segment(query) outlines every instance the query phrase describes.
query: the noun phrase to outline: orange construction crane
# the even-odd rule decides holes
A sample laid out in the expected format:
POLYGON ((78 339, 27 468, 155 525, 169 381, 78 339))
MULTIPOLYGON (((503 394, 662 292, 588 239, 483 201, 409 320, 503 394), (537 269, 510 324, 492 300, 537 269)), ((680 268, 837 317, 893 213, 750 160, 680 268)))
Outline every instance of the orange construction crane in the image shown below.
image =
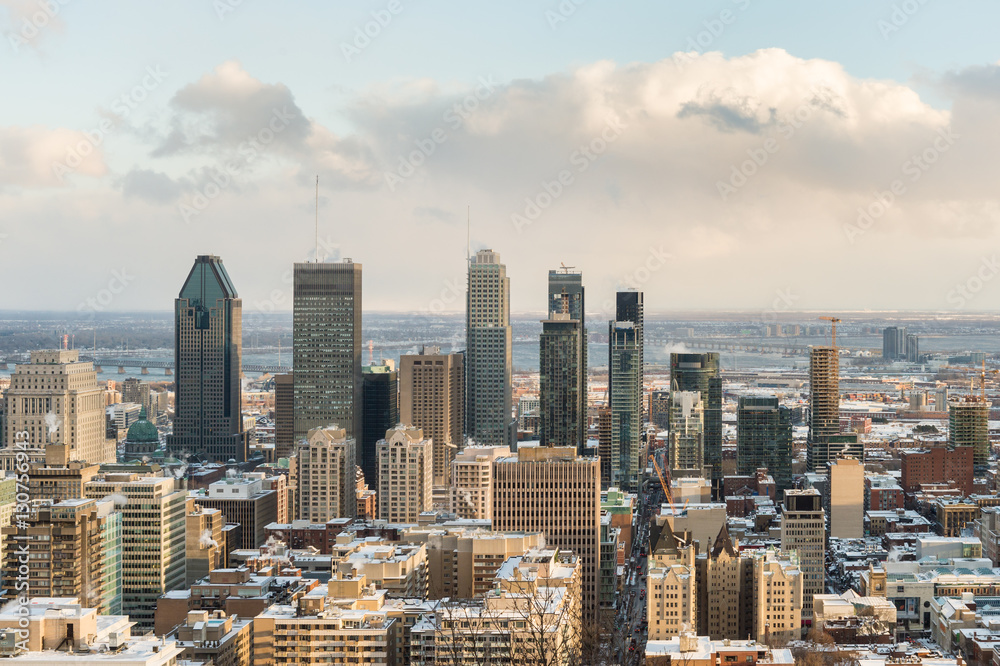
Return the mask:
POLYGON ((676 512, 673 501, 669 483, 664 480, 664 475, 659 466, 654 455, 652 458, 653 464, 658 476, 666 497, 670 505, 672 512, 676 518, 676 512))
POLYGON ((842 321, 840 318, 824 316, 818 318, 821 320, 830 321, 832 324, 832 346, 835 350, 837 349, 836 340, 836 324, 842 321))

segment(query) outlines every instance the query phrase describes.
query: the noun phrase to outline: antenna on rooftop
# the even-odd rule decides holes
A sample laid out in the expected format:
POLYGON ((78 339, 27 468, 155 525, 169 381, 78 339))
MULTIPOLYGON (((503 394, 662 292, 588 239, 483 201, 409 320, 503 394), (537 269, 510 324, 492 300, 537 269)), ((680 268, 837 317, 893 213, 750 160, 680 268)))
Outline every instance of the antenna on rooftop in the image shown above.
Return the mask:
POLYGON ((319 175, 316 175, 315 198, 315 252, 314 259, 316 263, 319 263, 319 253, 318 230, 318 197, 319 175))
POLYGON ((467 264, 471 262, 471 206, 467 204, 467 264))

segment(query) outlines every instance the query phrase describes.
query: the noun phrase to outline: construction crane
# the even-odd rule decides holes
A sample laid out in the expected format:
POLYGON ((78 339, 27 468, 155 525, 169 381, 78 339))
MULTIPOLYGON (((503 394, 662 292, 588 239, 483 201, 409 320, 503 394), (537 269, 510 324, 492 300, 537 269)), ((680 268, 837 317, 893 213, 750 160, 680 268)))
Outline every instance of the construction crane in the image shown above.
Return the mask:
POLYGON ((840 318, 824 316, 818 318, 821 320, 830 321, 832 324, 832 346, 835 350, 837 349, 836 338, 836 324, 842 321, 840 318))
POLYGON ((970 392, 975 396, 975 379, 978 374, 980 381, 980 393, 982 400, 986 400, 986 382, 987 374, 995 375, 1000 374, 1000 370, 995 369, 987 370, 985 366, 985 361, 983 361, 981 369, 974 366, 956 368, 959 372, 970 374, 970 392))
POLYGON ((659 478, 660 482, 671 508, 672 513, 676 518, 676 510, 673 501, 669 483, 666 483, 664 476, 654 454, 652 457, 654 468, 659 478))

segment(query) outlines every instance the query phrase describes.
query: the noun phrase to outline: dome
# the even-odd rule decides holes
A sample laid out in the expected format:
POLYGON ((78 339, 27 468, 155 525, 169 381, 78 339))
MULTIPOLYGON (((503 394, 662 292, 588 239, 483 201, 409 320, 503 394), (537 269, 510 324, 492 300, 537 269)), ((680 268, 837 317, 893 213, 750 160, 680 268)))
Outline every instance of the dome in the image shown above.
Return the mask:
POLYGON ((145 407, 140 410, 139 419, 128 428, 126 440, 133 443, 159 443, 159 435, 156 427, 147 418, 145 407))

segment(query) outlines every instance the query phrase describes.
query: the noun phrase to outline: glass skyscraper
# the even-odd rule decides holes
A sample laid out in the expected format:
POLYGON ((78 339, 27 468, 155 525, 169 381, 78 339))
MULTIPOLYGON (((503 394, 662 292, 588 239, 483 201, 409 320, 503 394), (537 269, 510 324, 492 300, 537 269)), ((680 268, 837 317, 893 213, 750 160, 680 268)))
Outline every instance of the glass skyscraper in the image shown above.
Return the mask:
POLYGON ((640 471, 645 465, 642 452, 643 340, 643 293, 635 291, 626 291, 617 293, 616 310, 616 319, 609 322, 609 399, 611 430, 611 483, 630 492, 638 492, 640 471))

